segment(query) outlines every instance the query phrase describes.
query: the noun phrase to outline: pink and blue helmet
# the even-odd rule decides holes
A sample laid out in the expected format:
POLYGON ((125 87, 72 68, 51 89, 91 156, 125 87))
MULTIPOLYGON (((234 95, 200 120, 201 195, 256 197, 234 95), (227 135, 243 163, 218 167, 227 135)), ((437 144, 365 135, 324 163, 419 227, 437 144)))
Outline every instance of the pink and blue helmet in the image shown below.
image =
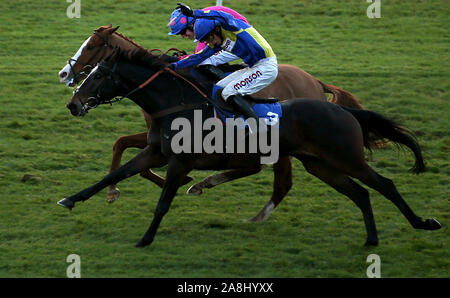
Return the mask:
POLYGON ((169 25, 172 31, 167 34, 170 35, 176 35, 178 34, 185 29, 196 20, 192 17, 188 17, 181 13, 180 9, 177 9, 172 12, 168 26, 169 25))
POLYGON ((204 18, 201 18, 197 19, 194 26, 195 38, 196 41, 200 41, 204 38, 212 31, 216 28, 215 27, 220 25, 218 21, 210 19, 204 18))

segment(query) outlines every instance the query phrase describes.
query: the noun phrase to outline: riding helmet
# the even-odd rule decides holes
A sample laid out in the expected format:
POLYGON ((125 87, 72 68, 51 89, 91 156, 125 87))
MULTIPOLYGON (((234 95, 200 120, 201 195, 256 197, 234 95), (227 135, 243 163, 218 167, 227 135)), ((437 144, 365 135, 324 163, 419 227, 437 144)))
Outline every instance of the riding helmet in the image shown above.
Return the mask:
POLYGON ((195 41, 200 41, 215 29, 215 27, 220 25, 218 21, 210 19, 204 18, 201 18, 197 19, 194 25, 195 39, 195 41))
POLYGON ((187 17, 183 14, 181 13, 180 9, 175 9, 172 13, 168 25, 171 29, 171 32, 168 33, 168 35, 175 35, 179 34, 182 30, 187 28, 188 25, 193 23, 196 20, 192 17, 187 17))

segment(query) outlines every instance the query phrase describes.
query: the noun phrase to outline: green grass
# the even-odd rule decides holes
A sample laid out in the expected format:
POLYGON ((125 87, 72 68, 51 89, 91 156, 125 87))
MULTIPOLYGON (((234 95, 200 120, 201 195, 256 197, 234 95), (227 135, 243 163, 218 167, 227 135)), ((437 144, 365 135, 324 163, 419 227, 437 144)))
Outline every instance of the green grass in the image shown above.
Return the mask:
MULTIPOLYGON (((450 74, 449 68, 450 8, 448 1, 381 1, 382 19, 370 19, 366 17, 367 1, 319 1, 223 1, 244 15, 272 45, 280 63, 295 64, 325 82, 339 86, 355 94, 366 108, 399 120, 418 134, 429 171, 416 177, 407 171, 414 164, 411 154, 397 151, 393 148, 373 151, 370 163, 379 173, 392 179, 408 204, 420 216, 437 218, 443 225, 442 230, 431 232, 414 230, 393 204, 374 191, 369 189, 381 245, 375 248, 363 247, 366 234, 360 211, 351 201, 307 173, 299 162, 294 161, 294 186, 283 202, 266 222, 255 224, 242 221, 255 215, 271 196, 272 173, 270 166, 259 174, 208 190, 200 198, 184 195, 188 185, 181 188, 152 245, 145 249, 133 248, 150 223, 160 192, 159 188, 136 176, 120 183, 122 197, 112 205, 106 203, 106 191, 101 192, 69 213, 55 203, 60 199, 77 192, 102 178, 109 168, 113 143, 117 137, 144 131, 145 124, 139 108, 130 101, 93 110, 82 119, 72 117, 65 106, 73 91, 60 84, 56 74, 95 28, 111 23, 121 26, 119 31, 145 47, 167 49, 171 47, 193 50, 195 45, 190 41, 168 36, 165 26, 176 2, 160 1, 82 1, 81 19, 69 19, 66 15, 67 2, 61 0, 41 1, 0 1, 0 277, 66 277, 66 257, 73 252, 81 256, 82 277, 366 277, 367 255, 374 253, 381 257, 381 277, 450 277, 448 221, 449 213, 450 140, 448 135, 450 74), (24 174, 32 174, 39 178, 21 182, 24 174)), ((189 1, 189 6, 196 8, 213 5, 216 1, 189 1)), ((192 172, 196 182, 214 172, 192 172)), ((124 162, 139 151, 132 149, 125 153, 124 162)), ((164 168, 156 171, 164 175, 164 168)))

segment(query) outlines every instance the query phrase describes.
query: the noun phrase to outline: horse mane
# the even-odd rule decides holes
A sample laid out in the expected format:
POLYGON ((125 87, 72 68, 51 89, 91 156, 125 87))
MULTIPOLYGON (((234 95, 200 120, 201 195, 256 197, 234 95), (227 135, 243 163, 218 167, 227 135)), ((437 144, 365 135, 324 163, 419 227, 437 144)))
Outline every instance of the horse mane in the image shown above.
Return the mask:
MULTIPOLYGON (((133 46, 128 49, 119 48, 119 45, 115 48, 119 49, 118 53, 120 57, 129 61, 134 61, 142 63, 148 67, 155 69, 159 69, 165 67, 170 62, 168 58, 163 55, 165 54, 157 55, 153 54, 154 50, 148 50, 128 37, 117 31, 115 31, 111 34, 125 41, 133 46)), ((112 24, 108 26, 102 26, 94 31, 100 32, 112 28, 112 24)), ((161 53, 163 51, 158 51, 161 53)))
POLYGON ((129 42, 138 48, 144 49, 145 51, 145 48, 140 45, 126 36, 121 33, 117 31, 116 31, 112 34, 115 34, 127 41, 129 42))
MULTIPOLYGON (((140 45, 118 31, 115 31, 112 33, 133 45, 135 47, 132 49, 122 49, 117 46, 115 52, 114 50, 112 56, 116 55, 121 59, 144 66, 157 71, 168 66, 169 63, 173 62, 178 61, 178 57, 171 56, 158 49, 149 50, 140 45), (152 54, 155 52, 161 53, 158 55, 152 54)), ((183 77, 184 76, 201 88, 203 89, 207 86, 203 85, 207 82, 200 82, 195 78, 188 72, 183 73, 183 77)), ((95 31, 103 31, 109 27, 100 27, 95 31)), ((170 49, 174 50, 180 51, 176 49, 170 49)))

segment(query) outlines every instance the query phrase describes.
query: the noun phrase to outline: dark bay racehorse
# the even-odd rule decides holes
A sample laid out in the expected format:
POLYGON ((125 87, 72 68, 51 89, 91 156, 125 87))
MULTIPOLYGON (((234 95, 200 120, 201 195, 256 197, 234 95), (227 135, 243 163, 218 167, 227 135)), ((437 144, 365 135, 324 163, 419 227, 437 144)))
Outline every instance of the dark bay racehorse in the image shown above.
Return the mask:
MULTIPOLYGON (((326 93, 332 94, 331 102, 352 108, 363 109, 357 99, 350 93, 336 86, 325 84, 299 68, 288 64, 279 64, 279 74, 275 82, 255 95, 257 97, 273 97, 283 100, 294 98, 310 98, 322 100, 327 100, 326 93)), ((58 73, 62 82, 71 86, 85 78, 95 64, 112 53, 114 48, 119 48, 125 56, 131 57, 144 49, 128 38, 117 32, 118 27, 101 26, 86 40, 64 68, 58 73)), ((274 190, 272 197, 264 208, 252 219, 256 221, 266 220, 273 208, 278 205, 290 189, 290 184, 282 184, 278 181, 292 181, 290 158, 286 157, 279 160, 274 166, 274 175, 275 179, 274 190)), ((201 194, 204 188, 210 188, 225 182, 257 173, 261 170, 261 165, 254 169, 238 169, 229 171, 211 176, 194 185, 187 191, 191 194, 201 194)), ((147 132, 119 137, 113 147, 113 155, 110 171, 117 169, 120 165, 121 158, 124 151, 130 147, 144 148, 147 144, 147 132)), ((139 174, 162 187, 165 179, 147 170, 139 174)), ((108 201, 112 202, 119 197, 120 192, 116 185, 110 185, 108 192, 108 201)), ((151 126, 151 117, 143 110, 148 130, 151 126)), ((168 62, 171 57, 163 54, 162 59, 168 62)))
MULTIPOLYGON (((122 166, 108 174, 100 181, 74 195, 61 200, 59 204, 71 210, 77 202, 85 201, 104 188, 148 169, 168 165, 165 183, 152 221, 148 230, 136 246, 143 247, 151 244, 163 217, 167 212, 178 189, 191 170, 254 169, 260 165, 260 153, 227 154, 223 153, 174 153, 170 142, 176 133, 171 128, 174 119, 184 118, 193 123, 195 111, 201 111, 206 119, 214 115, 213 108, 195 88, 176 73, 163 66, 154 57, 136 58, 136 61, 128 61, 127 57, 117 55, 98 65, 74 94, 67 106, 75 117, 85 115, 89 109, 108 102, 117 95, 126 95, 149 114, 153 116, 153 122, 148 134, 148 144, 138 155, 122 166), (128 93, 150 77, 154 80, 132 94, 128 93), (143 66, 153 59, 153 67, 143 66)), ((303 99, 295 99, 281 102, 282 116, 279 122, 279 150, 280 158, 294 157, 302 162, 306 170, 352 200, 362 211, 367 233, 366 245, 378 245, 378 239, 368 191, 353 180, 355 178, 379 192, 394 203, 415 229, 436 230, 442 226, 434 219, 423 220, 413 212, 398 192, 392 181, 378 174, 365 162, 364 147, 370 147, 371 139, 385 139, 406 146, 415 154, 415 164, 412 170, 417 173, 424 171, 425 167, 419 145, 411 133, 391 120, 375 112, 345 108, 326 101, 303 99)), ((201 86, 196 86, 200 91, 205 89, 201 86)))

